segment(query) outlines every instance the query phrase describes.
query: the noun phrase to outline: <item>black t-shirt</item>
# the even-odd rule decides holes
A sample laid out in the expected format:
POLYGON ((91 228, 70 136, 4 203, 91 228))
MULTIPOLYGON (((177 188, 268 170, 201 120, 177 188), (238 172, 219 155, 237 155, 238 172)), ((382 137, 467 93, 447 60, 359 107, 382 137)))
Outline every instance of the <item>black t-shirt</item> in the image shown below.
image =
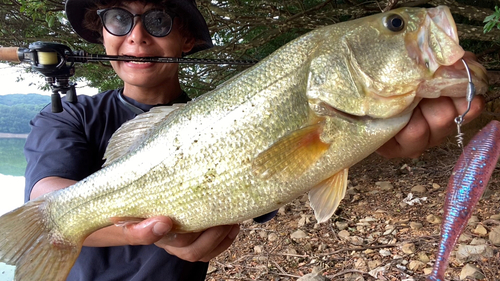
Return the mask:
MULTIPOLYGON (((25 147, 25 155, 27 160, 25 194, 25 200, 28 201, 34 184, 44 177, 55 176, 79 181, 100 169, 103 163, 102 159, 109 140, 113 133, 125 122, 135 117, 137 112, 150 110, 153 106, 141 104, 127 97, 121 96, 126 102, 120 101, 120 90, 104 92, 94 96, 78 96, 78 102, 74 104, 63 101, 64 112, 60 113, 52 113, 50 105, 42 110, 31 122, 32 130, 27 139, 25 147), (134 108, 140 108, 134 112, 134 108)), ((147 246, 83 247, 79 256, 67 279, 69 281, 143 281, 147 280, 178 281, 183 280, 192 281, 205 279, 208 263, 198 262, 193 263, 182 260, 153 245, 147 246)), ((187 102, 189 99, 185 93, 172 103, 187 102)))

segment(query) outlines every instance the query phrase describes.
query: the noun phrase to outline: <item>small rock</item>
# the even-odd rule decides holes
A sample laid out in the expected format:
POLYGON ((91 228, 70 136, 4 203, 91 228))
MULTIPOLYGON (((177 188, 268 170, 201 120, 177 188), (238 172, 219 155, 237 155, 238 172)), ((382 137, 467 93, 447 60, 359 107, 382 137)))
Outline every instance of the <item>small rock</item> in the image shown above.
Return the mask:
POLYGON ((361 246, 359 245, 363 245, 363 238, 362 238, 358 236, 351 236, 353 237, 349 237, 348 239, 351 244, 361 246))
POLYGON ((432 224, 440 224, 442 220, 438 217, 432 214, 431 214, 426 217, 427 222, 431 223, 432 224))
POLYGON ((257 254, 261 254, 263 251, 264 247, 261 245, 256 245, 258 246, 254 246, 254 253, 257 254))
POLYGON ((339 234, 337 234, 339 238, 344 239, 348 239, 346 238, 350 236, 350 234, 347 230, 343 230, 339 232, 337 233, 339 234))
POLYGON ((263 239, 266 239, 268 235, 269 234, 265 231, 263 230, 259 232, 259 236, 263 239))
POLYGON ((417 271, 424 267, 426 265, 423 262, 415 260, 411 260, 408 266, 408 270, 409 269, 413 271, 417 271))
POLYGON ((360 220, 360 222, 364 224, 369 225, 369 223, 377 221, 378 220, 372 217, 366 217, 360 220))
POLYGON ((270 233, 267 238, 268 238, 268 240, 272 242, 272 241, 276 241, 278 239, 278 235, 275 233, 270 233))
POLYGON ((279 214, 281 215, 285 215, 288 209, 288 205, 287 205, 280 207, 278 211, 279 214))
POLYGON ((285 252, 286 254, 295 255, 297 254, 297 252, 294 248, 290 247, 286 249, 285 252))
POLYGON ((489 234, 489 239, 492 244, 496 246, 500 246, 500 226, 496 226, 492 228, 489 234))
POLYGON ((480 238, 474 238, 470 243, 470 245, 482 245, 487 243, 488 242, 484 239, 480 238))
POLYGON ((403 252, 403 253, 407 254, 411 254, 415 253, 416 249, 416 248, 415 244, 411 243, 407 243, 403 245, 401 249, 403 252))
POLYGON ((301 215, 301 217, 298 222, 298 227, 301 227, 305 225, 306 224, 310 223, 310 216, 308 215, 301 215))
POLYGON ((393 225, 386 225, 385 229, 385 233, 384 231, 383 235, 388 235, 392 233, 393 233, 394 229, 395 231, 395 226, 393 225))
POLYGON ((483 236, 485 236, 487 234, 487 230, 486 229, 483 225, 480 224, 476 226, 476 227, 473 231, 473 233, 483 236))
POLYGON ((441 186, 439 184, 435 183, 433 183, 432 186, 433 189, 439 189, 441 186))
POLYGON ((496 214, 491 216, 490 215, 489 219, 500 221, 500 214, 496 214))
POLYGON ((470 264, 466 264, 462 269, 460 275, 460 280, 464 280, 467 278, 472 278, 478 280, 484 279, 485 277, 476 266, 470 264))
POLYGON ((390 191, 394 189, 394 188, 390 181, 378 181, 380 182, 376 182, 375 185, 379 186, 380 190, 385 191, 390 191))
POLYGON ((367 262, 367 263, 369 270, 372 270, 380 266, 383 263, 379 260, 371 260, 367 262))
POLYGON ((463 233, 459 236, 458 242, 461 242, 462 243, 470 241, 472 238, 469 234, 463 233))
POLYGON ((430 262, 430 258, 428 256, 425 252, 419 252, 418 254, 418 258, 421 262, 426 263, 430 262))
POLYGON ((307 274, 297 279, 297 281, 328 281, 331 280, 327 278, 322 275, 322 273, 323 269, 320 267, 314 267, 312 271, 312 273, 307 274))
POLYGON ((430 275, 432 273, 433 269, 432 267, 427 267, 429 268, 424 268, 423 271, 424 275, 430 275))
POLYGON ((462 262, 473 261, 478 260, 484 257, 488 258, 493 256, 493 250, 489 247, 486 245, 466 245, 460 244, 457 250, 455 255, 457 260, 461 261, 462 262))
POLYGON ((380 255, 384 257, 392 255, 392 254, 389 250, 383 249, 382 248, 379 252, 380 255))
POLYGON ((419 222, 410 222, 409 224, 411 229, 416 230, 421 229, 423 226, 423 224, 419 222))
POLYGON ((299 230, 295 231, 295 232, 291 234, 291 238, 293 239, 297 239, 306 238, 307 236, 307 235, 304 231, 300 230, 299 230))
POLYGON ((335 222, 336 227, 340 230, 344 230, 347 229, 348 225, 348 223, 346 222, 340 221, 336 221, 338 222, 335 222))
POLYGON ((356 260, 354 264, 354 268, 358 270, 366 272, 368 269, 368 268, 367 264, 365 260, 361 258, 360 258, 356 260))
POLYGON ((213 273, 213 272, 217 271, 217 267, 213 266, 214 265, 209 264, 207 271, 207 274, 213 273))
POLYGON ((479 221, 479 218, 476 216, 471 216, 471 217, 468 221, 468 225, 472 225, 472 226, 476 225, 479 221))
POLYGON ((418 185, 414 186, 411 190, 411 192, 418 193, 425 193, 427 190, 425 186, 421 185, 418 185))

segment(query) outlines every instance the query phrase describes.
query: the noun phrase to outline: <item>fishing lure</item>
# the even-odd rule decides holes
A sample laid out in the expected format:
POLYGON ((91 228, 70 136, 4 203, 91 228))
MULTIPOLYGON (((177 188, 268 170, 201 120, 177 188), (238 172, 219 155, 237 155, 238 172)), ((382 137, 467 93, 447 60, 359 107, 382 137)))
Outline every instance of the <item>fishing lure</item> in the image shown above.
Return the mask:
POLYGON ((428 281, 444 281, 444 274, 448 264, 448 259, 453 248, 471 216, 474 207, 481 197, 496 166, 500 153, 500 121, 493 120, 479 132, 474 137, 464 149, 457 163, 454 168, 447 187, 447 194, 444 209, 444 220, 441 227, 441 238, 438 252, 432 273, 427 278, 428 281))

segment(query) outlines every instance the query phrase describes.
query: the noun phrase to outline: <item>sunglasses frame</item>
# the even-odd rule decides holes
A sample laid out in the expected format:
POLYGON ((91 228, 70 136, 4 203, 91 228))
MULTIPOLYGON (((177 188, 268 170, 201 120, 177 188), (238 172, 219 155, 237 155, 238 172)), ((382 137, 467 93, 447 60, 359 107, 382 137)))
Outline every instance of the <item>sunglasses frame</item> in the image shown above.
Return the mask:
POLYGON ((120 36, 118 37, 124 36, 128 34, 132 31, 136 24, 135 18, 139 16, 143 24, 144 28, 151 36, 156 37, 165 37, 169 35, 172 30, 174 22, 174 18, 177 17, 175 13, 169 11, 158 9, 152 9, 145 12, 141 14, 134 14, 127 10, 123 8, 119 7, 110 7, 112 8, 101 9, 97 10, 97 13, 100 18, 101 22, 103 26, 107 31, 109 33, 115 36, 120 36), (132 16, 132 24, 128 31, 121 35, 116 34, 110 31, 106 26, 104 18, 105 14, 111 10, 120 10, 125 12, 132 16), (155 11, 160 11, 170 16, 171 22, 170 27, 168 31, 165 35, 155 35, 151 33, 145 23, 144 19, 146 15, 155 11))

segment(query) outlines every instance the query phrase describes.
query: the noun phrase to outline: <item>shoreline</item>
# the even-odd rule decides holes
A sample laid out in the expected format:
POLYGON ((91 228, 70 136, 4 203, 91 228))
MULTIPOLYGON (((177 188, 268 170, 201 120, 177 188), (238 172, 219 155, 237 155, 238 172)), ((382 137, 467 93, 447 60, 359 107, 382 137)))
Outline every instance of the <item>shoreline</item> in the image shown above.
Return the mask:
POLYGON ((0 138, 17 138, 26 139, 28 135, 27 133, 25 134, 21 134, 5 133, 1 133, 0 131, 0 138))

